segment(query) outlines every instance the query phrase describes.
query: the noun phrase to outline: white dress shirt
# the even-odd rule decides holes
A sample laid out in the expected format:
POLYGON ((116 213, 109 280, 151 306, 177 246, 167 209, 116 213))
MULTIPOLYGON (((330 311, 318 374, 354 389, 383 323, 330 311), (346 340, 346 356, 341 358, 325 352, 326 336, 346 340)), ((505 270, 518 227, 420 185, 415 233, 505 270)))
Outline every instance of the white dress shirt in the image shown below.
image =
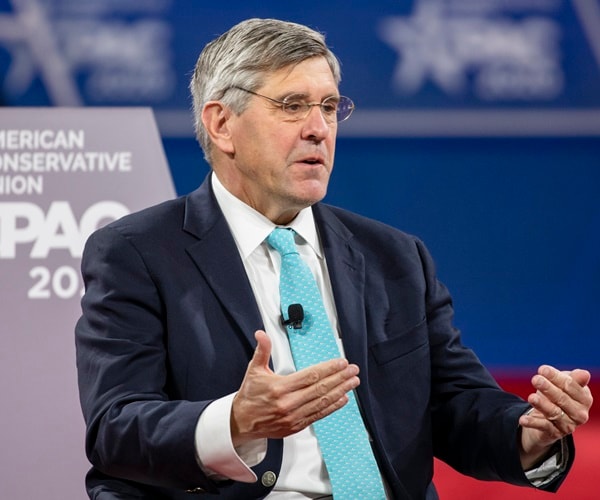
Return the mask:
MULTIPOLYGON (((256 299, 266 331, 272 343, 272 360, 275 373, 283 375, 294 372, 295 368, 285 329, 280 322, 279 288, 280 255, 264 241, 276 225, 227 191, 213 172, 212 184, 218 203, 228 223, 241 257, 256 299)), ((233 393, 212 403, 202 414, 196 430, 196 447, 199 460, 203 468, 217 478, 222 477, 244 482, 253 482, 258 479, 250 467, 261 462, 266 453, 267 440, 259 440, 235 449, 232 444, 229 424, 233 393)), ((284 439, 282 467, 269 499, 283 498, 287 500, 313 498, 331 494, 331 486, 314 431, 311 427, 284 439)), ((296 240, 299 253, 312 271, 322 295, 326 311, 335 332, 338 333, 338 324, 329 277, 311 208, 301 211, 290 225, 299 236, 296 240)), ((342 353, 339 333, 337 339, 342 353)))

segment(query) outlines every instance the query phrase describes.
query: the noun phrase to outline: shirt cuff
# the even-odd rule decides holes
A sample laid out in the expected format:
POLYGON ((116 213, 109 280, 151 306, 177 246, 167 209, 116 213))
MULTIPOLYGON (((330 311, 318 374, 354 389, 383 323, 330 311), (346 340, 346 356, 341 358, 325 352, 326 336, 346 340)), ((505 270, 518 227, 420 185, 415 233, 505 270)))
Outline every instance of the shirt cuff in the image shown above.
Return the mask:
POLYGON ((232 393, 211 403, 200 416, 195 431, 195 445, 197 457, 200 465, 209 478, 216 480, 223 480, 230 479, 242 482, 252 483, 257 481, 257 475, 249 468, 263 461, 266 454, 267 444, 267 439, 258 439, 236 448, 233 446, 230 427, 230 418, 233 399, 236 393, 232 393))
POLYGON ((566 439, 564 437, 559 443, 559 449, 556 453, 552 455, 536 468, 524 472, 527 478, 534 487, 539 488, 546 486, 548 484, 565 472, 567 463, 568 463, 569 453, 566 439))

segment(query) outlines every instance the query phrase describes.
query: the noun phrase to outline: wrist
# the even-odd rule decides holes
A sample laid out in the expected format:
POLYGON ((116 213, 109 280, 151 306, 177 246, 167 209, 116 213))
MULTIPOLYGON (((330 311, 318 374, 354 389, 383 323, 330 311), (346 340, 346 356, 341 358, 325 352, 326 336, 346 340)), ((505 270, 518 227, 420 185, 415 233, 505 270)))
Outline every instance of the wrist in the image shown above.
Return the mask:
POLYGON ((549 445, 540 447, 533 447, 527 451, 522 447, 520 454, 521 464, 524 471, 534 469, 544 462, 550 457, 561 452, 560 440, 549 445))

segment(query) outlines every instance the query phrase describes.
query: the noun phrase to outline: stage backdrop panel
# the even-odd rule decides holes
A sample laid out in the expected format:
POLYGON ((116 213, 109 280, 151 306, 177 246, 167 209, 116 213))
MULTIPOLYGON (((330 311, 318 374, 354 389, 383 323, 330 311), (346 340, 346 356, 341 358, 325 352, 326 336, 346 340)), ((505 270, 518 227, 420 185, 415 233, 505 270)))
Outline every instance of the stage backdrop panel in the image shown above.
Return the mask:
POLYGON ((27 499, 72 500, 85 498, 84 475, 89 466, 84 455, 84 426, 77 395, 73 326, 80 314, 80 300, 83 290, 79 267, 84 242, 93 230, 123 215, 174 196, 174 189, 152 112, 147 108, 14 108, 0 110, 0 307, 2 317, 0 336, 0 393, 2 397, 2 424, 0 428, 0 499, 27 499))
POLYGON ((551 362, 563 367, 582 365, 598 372, 600 340, 594 314, 600 301, 598 235, 600 216, 600 168, 600 0, 330 0, 311 10, 300 0, 231 1, 226 4, 172 0, 141 2, 134 0, 0 0, 0 104, 15 106, 153 106, 178 194, 194 190, 208 170, 194 138, 188 84, 198 53, 206 43, 236 23, 250 17, 272 17, 303 23, 322 31, 343 65, 340 91, 355 100, 356 112, 340 126, 334 177, 327 200, 419 235, 431 249, 442 278, 456 298, 457 324, 483 361, 496 372, 517 370, 529 375, 539 362, 551 362))

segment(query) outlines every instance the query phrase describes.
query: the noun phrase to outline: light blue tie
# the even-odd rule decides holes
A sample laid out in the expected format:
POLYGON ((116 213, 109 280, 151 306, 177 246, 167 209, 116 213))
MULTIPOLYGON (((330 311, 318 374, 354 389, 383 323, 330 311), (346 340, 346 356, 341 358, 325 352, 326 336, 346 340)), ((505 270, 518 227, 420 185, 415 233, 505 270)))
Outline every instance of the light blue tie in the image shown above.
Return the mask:
MULTIPOLYGON (((301 304, 304 311, 303 325, 288 325, 288 336, 295 365, 297 370, 331 359, 341 357, 315 280, 310 270, 298 254, 294 239, 295 232, 291 229, 275 228, 267 239, 268 243, 281 254, 280 296, 282 313, 285 321, 289 320, 288 307, 292 304, 301 304)), ((314 427, 331 482, 334 500, 381 500, 386 498, 380 475, 358 407, 353 391, 349 392, 349 401, 345 406, 325 418, 314 423, 314 427)))

